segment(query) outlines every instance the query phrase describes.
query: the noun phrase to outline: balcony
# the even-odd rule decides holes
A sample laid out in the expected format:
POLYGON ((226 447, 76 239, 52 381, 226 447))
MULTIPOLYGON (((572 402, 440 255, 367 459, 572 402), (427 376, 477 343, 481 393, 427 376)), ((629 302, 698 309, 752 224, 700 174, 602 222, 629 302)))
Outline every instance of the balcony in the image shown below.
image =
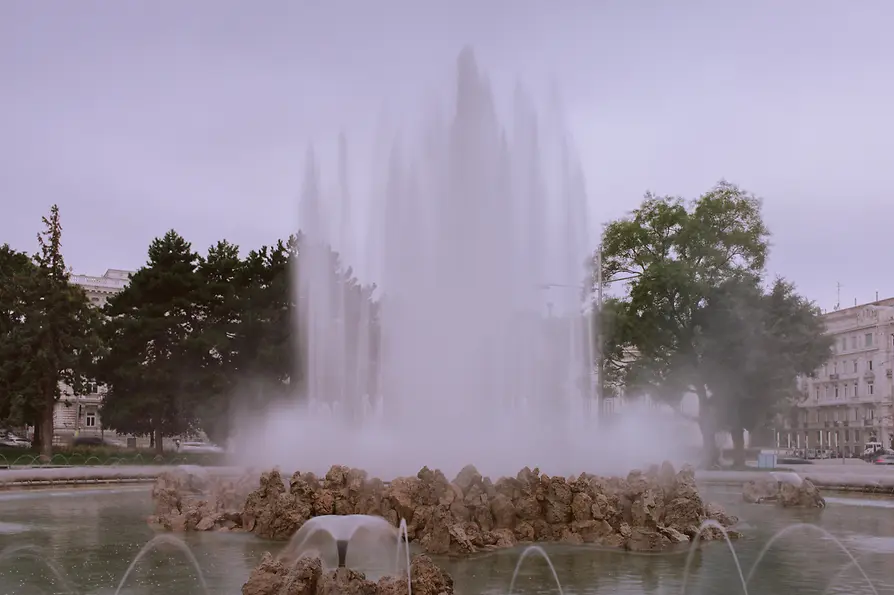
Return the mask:
POLYGON ((834 427, 840 427, 841 422, 837 421, 834 421, 833 423, 834 427))
POLYGON ((870 427, 874 425, 874 420, 872 419, 864 419, 863 422, 863 426, 868 427, 870 427))
POLYGON ((843 427, 849 427, 850 422, 846 420, 842 422, 843 427))
POLYGON ((872 371, 866 371, 863 375, 863 379, 868 382, 871 382, 875 380, 875 373, 872 371))
POLYGON ((826 421, 824 423, 824 427, 826 428, 830 428, 832 422, 826 421))
POLYGON ((833 374, 829 374, 829 379, 832 380, 838 380, 839 378, 839 374, 837 373, 831 373, 833 374))

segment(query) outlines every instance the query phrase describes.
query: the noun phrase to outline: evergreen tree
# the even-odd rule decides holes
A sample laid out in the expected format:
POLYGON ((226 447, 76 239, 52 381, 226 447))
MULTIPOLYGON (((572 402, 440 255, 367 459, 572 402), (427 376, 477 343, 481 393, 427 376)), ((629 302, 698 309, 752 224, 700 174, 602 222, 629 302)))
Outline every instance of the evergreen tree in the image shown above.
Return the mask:
POLYGON ((61 385, 66 385, 76 392, 83 391, 88 381, 92 363, 99 349, 98 337, 99 317, 81 288, 70 283, 62 252, 62 226, 58 206, 52 205, 49 217, 42 217, 45 229, 38 236, 39 252, 33 256, 34 267, 32 271, 19 267, 21 282, 18 287, 21 311, 17 316, 18 323, 12 344, 17 353, 11 357, 21 360, 10 365, 17 373, 19 388, 11 400, 9 413, 17 420, 33 423, 35 428, 34 441, 44 456, 51 457, 54 431, 54 408, 61 395, 61 385))
POLYGON ((201 324, 201 314, 197 306, 200 297, 201 281, 197 271, 199 258, 185 239, 172 230, 150 244, 147 264, 133 275, 127 288, 112 298, 104 309, 109 318, 105 332, 107 350, 97 367, 97 376, 108 388, 101 412, 106 426, 123 433, 152 436, 157 452, 162 453, 162 437, 182 434, 195 430, 196 399, 193 392, 200 377, 196 372, 199 364, 192 341, 201 324))
POLYGON ((235 297, 238 310, 238 328, 231 328, 228 367, 221 375, 227 379, 222 384, 229 392, 212 396, 202 418, 203 427, 220 441, 231 433, 230 423, 241 413, 262 410, 276 400, 288 398, 293 392, 297 375, 298 359, 295 354, 294 310, 295 302, 291 281, 291 277, 298 249, 298 238, 293 236, 284 241, 249 252, 241 264, 235 284, 239 289, 235 297))
POLYGON ((228 435, 229 409, 229 400, 239 380, 239 339, 244 331, 245 321, 244 296, 249 288, 245 285, 244 262, 239 258, 239 247, 221 240, 209 249, 207 256, 199 261, 197 272, 200 282, 196 305, 198 313, 199 324, 192 337, 191 349, 198 364, 194 373, 202 378, 196 387, 197 415, 203 429, 211 439, 220 442, 228 435))
POLYGON ((32 347, 26 339, 25 319, 36 292, 37 272, 35 264, 26 253, 17 251, 5 244, 0 247, 0 417, 13 426, 33 425, 36 421, 34 405, 37 401, 35 389, 36 385, 31 376, 33 369, 30 365, 31 361, 27 355, 32 347))

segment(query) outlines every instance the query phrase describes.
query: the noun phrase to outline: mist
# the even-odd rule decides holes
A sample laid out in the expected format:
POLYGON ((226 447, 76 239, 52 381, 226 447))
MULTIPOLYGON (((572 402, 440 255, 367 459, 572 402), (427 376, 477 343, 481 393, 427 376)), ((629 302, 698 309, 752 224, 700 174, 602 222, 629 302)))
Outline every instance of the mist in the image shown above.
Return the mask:
MULTIPOLYGON (((547 105, 538 111, 535 97, 520 83, 508 91, 509 102, 495 99, 498 93, 468 47, 457 55, 453 91, 445 100, 447 118, 437 115, 381 136, 376 153, 388 155, 385 172, 366 176, 385 183, 365 189, 350 177, 350 130, 340 136, 332 188, 321 182, 326 161, 313 146, 307 152, 297 225, 306 239, 297 259, 295 332, 301 337, 302 393, 295 403, 274 407, 234 422, 240 433, 235 440, 236 463, 322 471, 335 464, 359 467, 386 477, 417 472, 423 465, 453 474, 469 463, 492 475, 514 475, 522 466, 539 467, 551 473, 614 472, 685 456, 685 434, 665 415, 630 410, 623 421, 600 425, 601 410, 595 393, 594 364, 590 257, 596 245, 590 231, 586 183, 555 85, 546 91, 547 105), (337 251, 347 245, 341 268, 351 267, 351 252, 377 287, 378 344, 363 333, 373 322, 373 309, 350 305, 333 277, 331 245, 337 251), (352 229, 351 214, 364 210, 369 226, 365 234, 352 229)), ((436 104, 417 113, 439 114, 436 104)))

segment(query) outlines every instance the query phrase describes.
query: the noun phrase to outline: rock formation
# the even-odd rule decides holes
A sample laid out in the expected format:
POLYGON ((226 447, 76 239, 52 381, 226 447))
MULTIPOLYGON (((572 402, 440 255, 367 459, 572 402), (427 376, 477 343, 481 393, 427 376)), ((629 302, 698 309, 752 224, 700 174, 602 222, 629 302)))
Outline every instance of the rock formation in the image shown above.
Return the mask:
MULTIPOLYGON (((382 577, 378 582, 369 581, 363 573, 347 568, 339 568, 334 571, 324 572, 321 560, 315 557, 302 557, 295 561, 275 559, 268 553, 253 571, 242 589, 243 595, 408 595, 406 575, 382 577)), ((428 556, 420 555, 414 557, 410 565, 411 588, 413 595, 453 595, 453 580, 446 572, 434 564, 428 556)))
MULTIPOLYGON (((704 521, 711 518, 727 528, 738 520, 725 514, 719 505, 704 503, 697 489, 692 468, 687 466, 677 473, 669 462, 644 472, 632 471, 627 478, 594 476, 551 477, 526 467, 513 478, 502 478, 494 482, 480 475, 474 467, 466 466, 451 483, 441 472, 424 468, 414 477, 399 477, 388 483, 369 477, 363 471, 334 465, 322 479, 310 473, 294 473, 286 484, 277 469, 261 474, 259 487, 247 495, 239 520, 232 510, 206 499, 203 504, 184 503, 183 496, 172 519, 159 513, 157 523, 174 530, 201 530, 223 527, 241 528, 268 539, 288 540, 310 517, 333 514, 366 514, 382 516, 397 527, 401 519, 406 519, 409 538, 429 554, 468 553, 529 542, 594 543, 640 551, 654 551, 693 539, 704 521)), ((156 499, 177 500, 159 480, 156 499)), ((721 531, 709 527, 703 532, 702 539, 719 539, 721 531)), ((167 503, 159 509, 175 509, 167 503)))
POLYGON ((743 486, 743 499, 750 503, 769 503, 774 502, 784 507, 819 508, 825 508, 825 501, 818 488, 808 479, 802 479, 800 484, 788 482, 781 482, 771 477, 767 477, 746 482, 743 486))
POLYGON ((242 522, 242 509, 247 498, 256 485, 256 475, 248 474, 237 479, 215 477, 203 472, 195 474, 184 468, 178 471, 162 473, 157 479, 152 491, 152 496, 155 506, 154 514, 148 518, 150 525, 173 531, 240 530, 242 522))

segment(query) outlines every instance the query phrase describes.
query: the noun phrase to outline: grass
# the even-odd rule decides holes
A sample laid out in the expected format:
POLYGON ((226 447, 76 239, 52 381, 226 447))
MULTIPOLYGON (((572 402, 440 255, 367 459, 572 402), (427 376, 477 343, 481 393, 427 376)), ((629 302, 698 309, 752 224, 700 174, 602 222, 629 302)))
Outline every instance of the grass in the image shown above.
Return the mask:
POLYGON ((0 468, 7 466, 101 466, 115 465, 122 466, 145 465, 172 465, 187 464, 205 466, 218 466, 223 464, 224 455, 216 453, 188 453, 166 452, 158 456, 154 450, 119 449, 107 447, 58 447, 53 449, 53 455, 49 461, 40 459, 40 453, 32 449, 10 448, 0 448, 0 468))

